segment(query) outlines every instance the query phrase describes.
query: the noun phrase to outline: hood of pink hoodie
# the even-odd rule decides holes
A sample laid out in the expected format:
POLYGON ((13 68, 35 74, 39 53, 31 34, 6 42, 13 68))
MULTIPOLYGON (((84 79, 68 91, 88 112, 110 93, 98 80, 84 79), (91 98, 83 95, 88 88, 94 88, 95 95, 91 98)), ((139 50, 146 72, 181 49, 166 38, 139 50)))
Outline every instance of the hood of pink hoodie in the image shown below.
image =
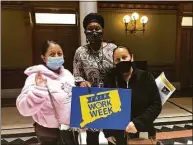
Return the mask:
MULTIPOLYGON (((43 65, 34 65, 36 66, 32 66, 28 68, 24 71, 25 74, 29 76, 30 75, 34 73, 36 73, 40 72, 40 73, 53 78, 57 78, 58 76, 59 75, 54 72, 50 70, 46 67, 43 65)), ((60 71, 64 70, 62 68, 61 67, 60 71)))

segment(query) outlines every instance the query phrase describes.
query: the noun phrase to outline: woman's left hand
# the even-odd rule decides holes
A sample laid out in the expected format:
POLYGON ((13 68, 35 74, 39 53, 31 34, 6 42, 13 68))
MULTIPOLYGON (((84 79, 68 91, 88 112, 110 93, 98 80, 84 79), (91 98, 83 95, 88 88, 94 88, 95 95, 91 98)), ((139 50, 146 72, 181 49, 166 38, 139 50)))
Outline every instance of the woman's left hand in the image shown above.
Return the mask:
POLYGON ((43 76, 39 71, 35 76, 35 82, 37 86, 42 86, 43 87, 47 86, 47 79, 43 77, 43 76))
POLYGON ((130 122, 127 126, 125 130, 126 132, 131 133, 137 133, 137 130, 133 122, 130 122))

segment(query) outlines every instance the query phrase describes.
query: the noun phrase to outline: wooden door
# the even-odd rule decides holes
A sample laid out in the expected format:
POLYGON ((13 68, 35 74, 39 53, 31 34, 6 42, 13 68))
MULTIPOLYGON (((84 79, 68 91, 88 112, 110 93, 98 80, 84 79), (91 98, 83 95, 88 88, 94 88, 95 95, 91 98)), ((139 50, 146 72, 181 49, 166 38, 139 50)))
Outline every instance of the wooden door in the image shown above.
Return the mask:
POLYGON ((181 39, 180 56, 180 80, 181 86, 185 88, 189 87, 193 87, 193 28, 182 28, 181 31, 181 39))

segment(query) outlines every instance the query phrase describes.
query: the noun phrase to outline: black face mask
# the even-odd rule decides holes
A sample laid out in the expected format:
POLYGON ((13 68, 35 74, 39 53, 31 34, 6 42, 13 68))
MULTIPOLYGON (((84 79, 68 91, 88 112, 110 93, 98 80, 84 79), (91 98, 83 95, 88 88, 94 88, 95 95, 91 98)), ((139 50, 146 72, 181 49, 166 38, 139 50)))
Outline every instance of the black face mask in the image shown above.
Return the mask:
POLYGON ((129 72, 129 70, 130 70, 132 66, 132 62, 130 61, 122 61, 117 64, 116 65, 116 71, 119 73, 123 73, 121 74, 129 72))
POLYGON ((102 42, 103 38, 103 32, 101 31, 85 31, 86 37, 87 40, 91 43, 93 43, 102 42))

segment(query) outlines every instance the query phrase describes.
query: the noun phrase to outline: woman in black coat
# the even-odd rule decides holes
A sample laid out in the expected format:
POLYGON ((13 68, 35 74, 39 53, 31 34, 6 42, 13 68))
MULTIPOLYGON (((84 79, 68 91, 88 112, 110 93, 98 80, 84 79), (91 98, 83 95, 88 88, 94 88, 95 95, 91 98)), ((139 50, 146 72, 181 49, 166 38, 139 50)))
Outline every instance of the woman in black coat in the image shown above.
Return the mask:
POLYGON ((162 108, 161 100, 155 80, 153 76, 149 72, 145 71, 135 68, 133 61, 133 56, 131 52, 128 48, 122 46, 118 46, 120 47, 115 48, 113 54, 113 60, 116 67, 110 71, 105 78, 105 87, 110 88, 128 88, 132 90, 131 103, 131 122, 128 122, 128 124, 124 131, 120 130, 103 130, 104 134, 108 141, 109 145, 113 144, 122 145, 127 145, 127 137, 126 133, 128 133, 130 138, 138 138, 141 131, 142 132, 148 132, 148 137, 152 137, 155 138, 156 132, 153 123, 160 113, 162 108))

